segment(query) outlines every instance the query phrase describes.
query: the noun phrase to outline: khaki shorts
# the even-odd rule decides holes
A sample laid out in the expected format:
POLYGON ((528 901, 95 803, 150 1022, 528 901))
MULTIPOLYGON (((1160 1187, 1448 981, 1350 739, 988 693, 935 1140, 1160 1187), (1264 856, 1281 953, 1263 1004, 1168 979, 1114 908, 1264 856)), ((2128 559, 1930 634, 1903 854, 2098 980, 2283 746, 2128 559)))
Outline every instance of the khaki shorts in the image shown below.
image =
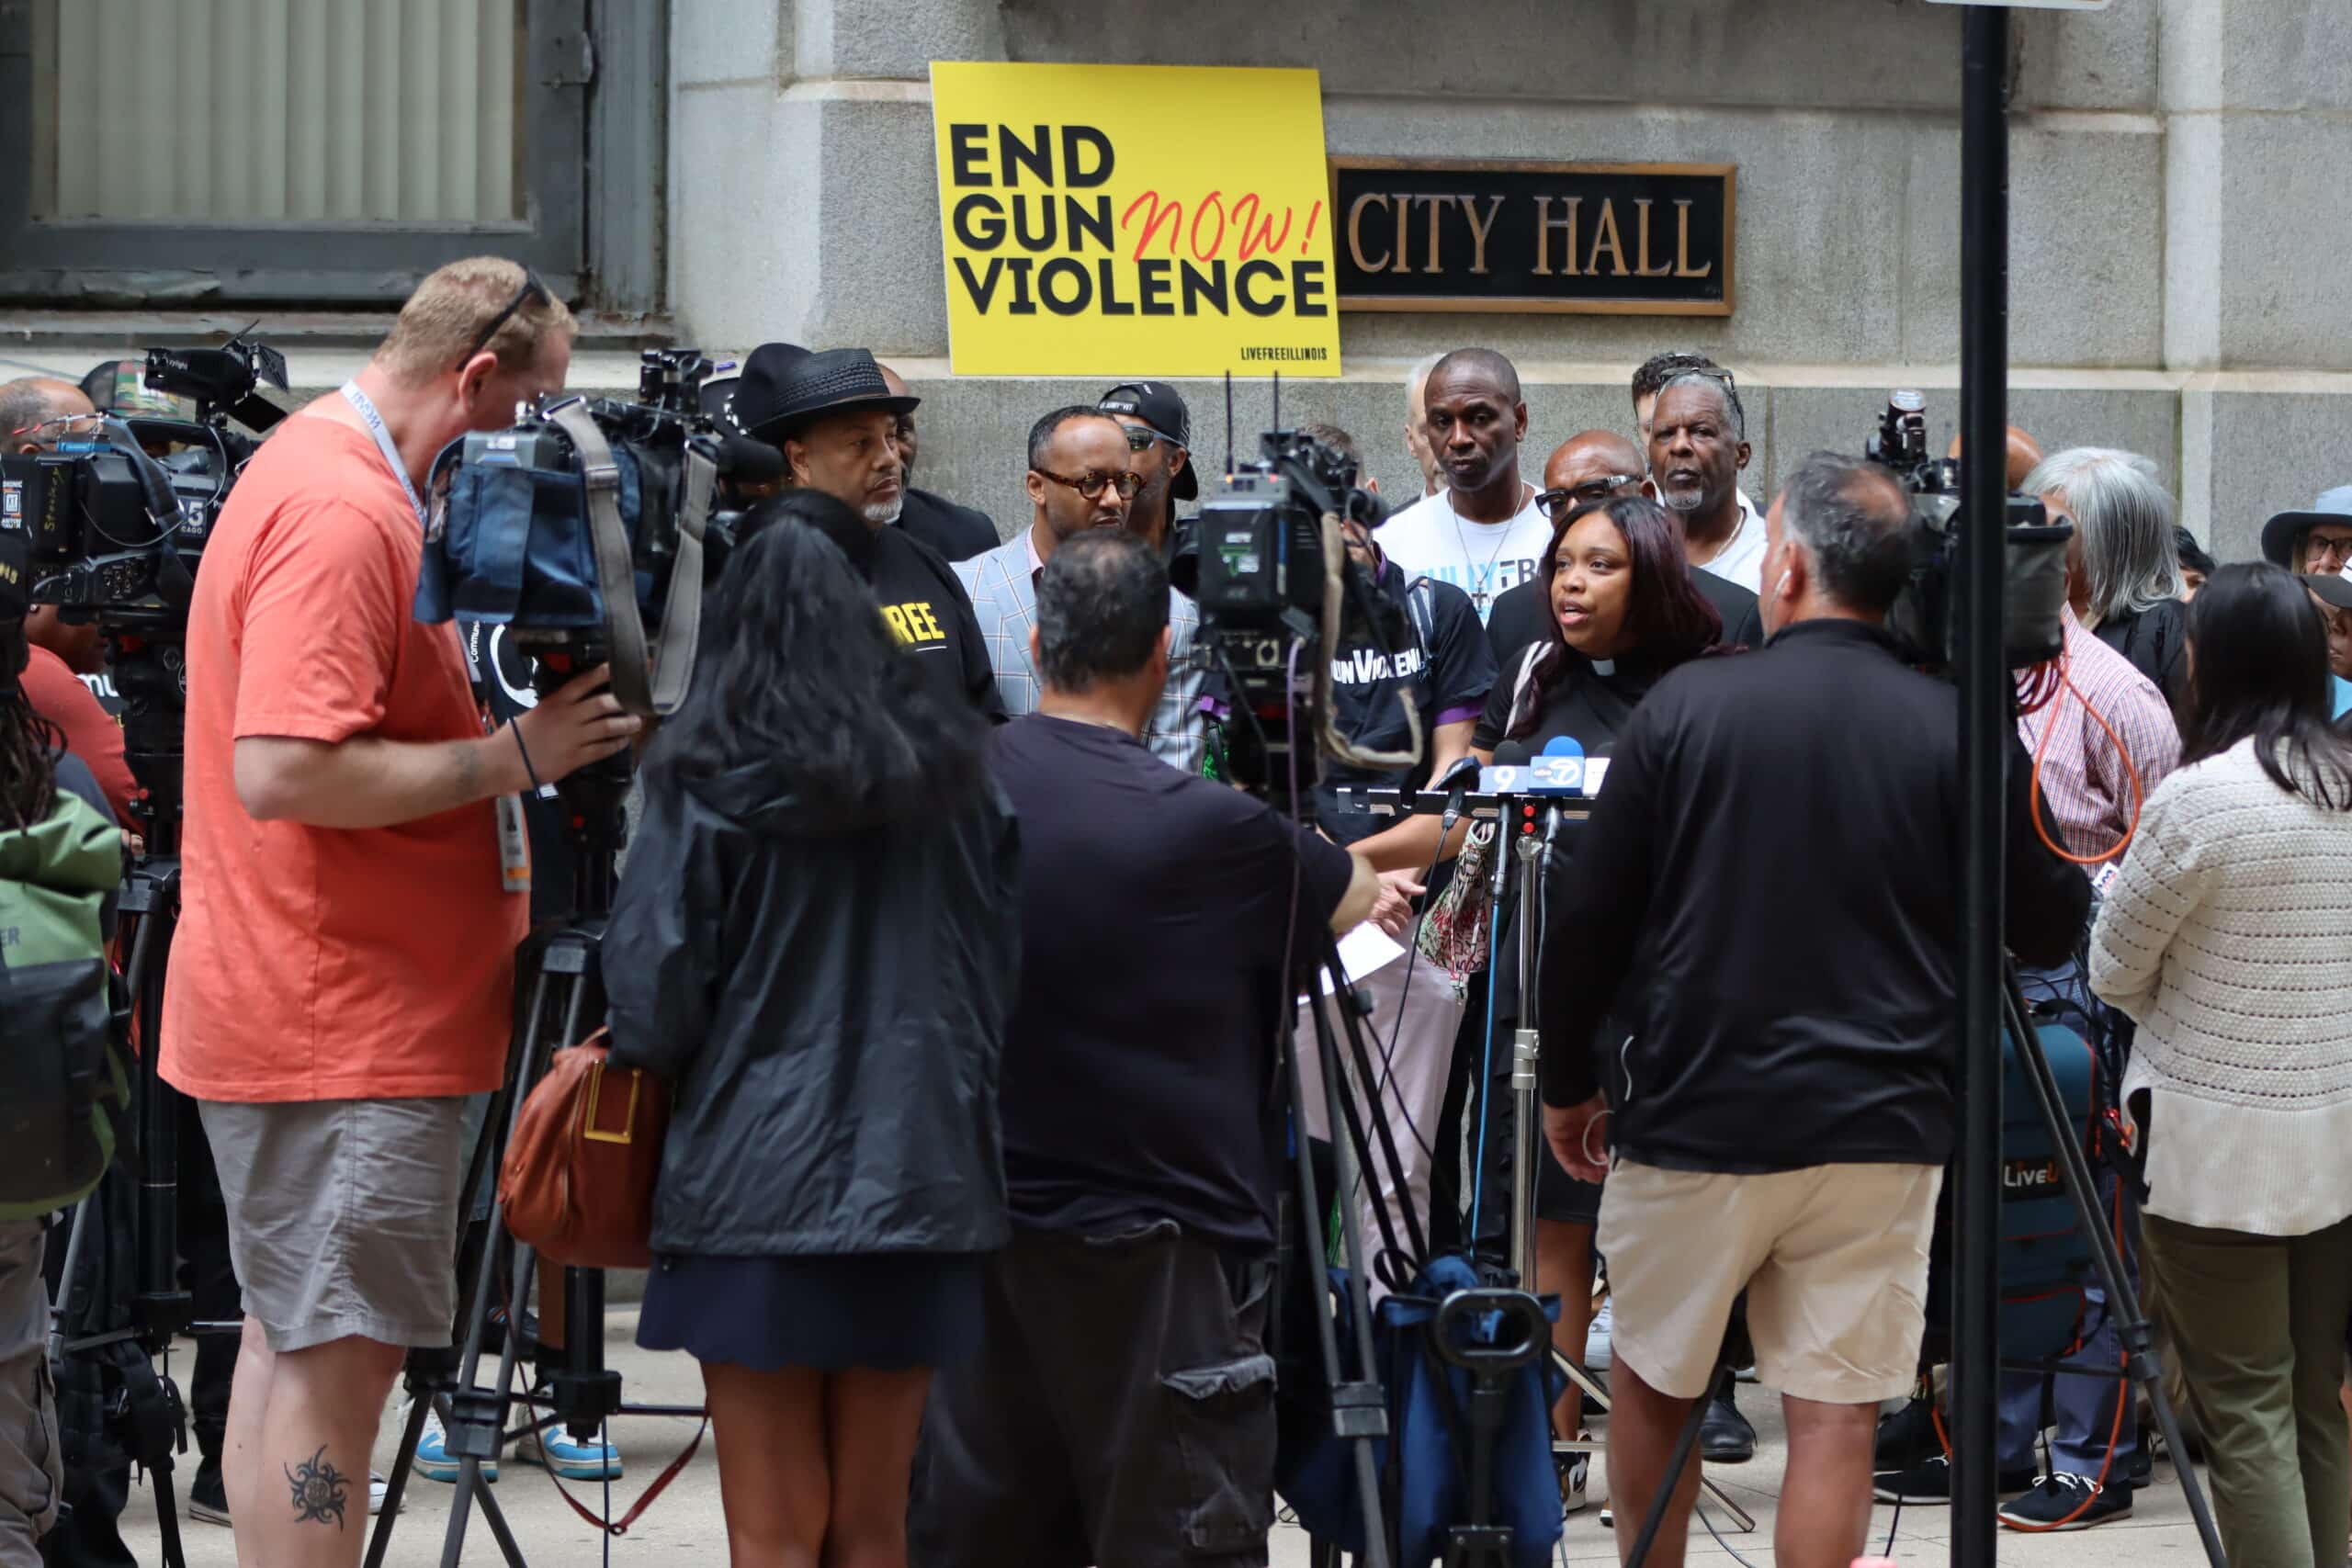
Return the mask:
POLYGON ((1673 1398, 1694 1399, 1706 1393, 1735 1300, 1744 1289, 1759 1382, 1788 1394, 1822 1403, 1860 1404, 1901 1396, 1916 1382, 1939 1168, 1916 1165, 1830 1165, 1758 1176, 1671 1171, 1621 1160, 1609 1176, 1599 1223, 1598 1246, 1607 1258, 1612 1295, 1612 1351, 1651 1387, 1673 1398))
POLYGON ((212 1145, 226 1206, 231 1251, 246 1314, 263 1325, 270 1349, 288 1353, 352 1336, 402 1347, 448 1347, 456 1307, 455 1255, 460 1193, 470 1152, 466 1140, 469 1098, 255 1103, 200 1101, 204 1127, 212 1145))

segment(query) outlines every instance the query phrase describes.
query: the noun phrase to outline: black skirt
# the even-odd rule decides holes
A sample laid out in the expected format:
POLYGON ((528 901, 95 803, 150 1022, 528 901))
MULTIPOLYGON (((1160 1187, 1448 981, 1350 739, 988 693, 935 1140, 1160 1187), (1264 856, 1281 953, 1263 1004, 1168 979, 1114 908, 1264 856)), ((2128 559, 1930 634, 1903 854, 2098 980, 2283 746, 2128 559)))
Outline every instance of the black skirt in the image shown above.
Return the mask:
POLYGON ((669 1255, 657 1257, 645 1289, 637 1341, 644 1349, 685 1351, 701 1361, 736 1364, 764 1372, 794 1366, 831 1372, 857 1368, 889 1371, 954 1365, 968 1358, 978 1346, 987 1253, 904 1253, 756 1258, 669 1255))

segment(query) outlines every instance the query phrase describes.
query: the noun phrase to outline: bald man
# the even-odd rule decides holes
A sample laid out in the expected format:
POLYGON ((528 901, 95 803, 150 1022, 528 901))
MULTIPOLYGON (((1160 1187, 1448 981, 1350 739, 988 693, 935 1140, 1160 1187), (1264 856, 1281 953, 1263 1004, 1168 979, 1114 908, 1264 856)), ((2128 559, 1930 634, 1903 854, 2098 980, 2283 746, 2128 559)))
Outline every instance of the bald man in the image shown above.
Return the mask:
MULTIPOLYGON (((902 467, 903 504, 897 522, 910 536, 928 546, 949 562, 961 561, 995 548, 1001 542, 996 525, 987 514, 911 485, 919 443, 914 412, 911 409, 897 416, 895 442, 902 467)), ((911 396, 905 380, 889 366, 876 364, 894 398, 911 396)))
POLYGON ((1528 429, 1528 412, 1516 370, 1509 359, 1493 349, 1468 347, 1447 354, 1431 368, 1424 387, 1422 428, 1439 463, 1440 489, 1393 515, 1378 533, 1381 551, 1410 577, 1425 576, 1460 588, 1469 596, 1483 626, 1502 592, 1534 576, 1538 559, 1549 539, 1549 525, 1534 503, 1536 490, 1521 477, 1521 445, 1528 429))
MULTIPOLYGON (((1574 435, 1551 454, 1544 471, 1544 489, 1536 502, 1551 517, 1553 529, 1581 506, 1616 497, 1641 495, 1644 472, 1640 451, 1632 441, 1613 431, 1593 429, 1574 435)), ((1504 681, 1513 679, 1527 647, 1551 635, 1549 612, 1540 564, 1537 577, 1503 592, 1487 621, 1487 635, 1504 681)), ((1760 647, 1765 639, 1755 593, 1711 572, 1693 571, 1693 581, 1722 615, 1726 646, 1760 647)))

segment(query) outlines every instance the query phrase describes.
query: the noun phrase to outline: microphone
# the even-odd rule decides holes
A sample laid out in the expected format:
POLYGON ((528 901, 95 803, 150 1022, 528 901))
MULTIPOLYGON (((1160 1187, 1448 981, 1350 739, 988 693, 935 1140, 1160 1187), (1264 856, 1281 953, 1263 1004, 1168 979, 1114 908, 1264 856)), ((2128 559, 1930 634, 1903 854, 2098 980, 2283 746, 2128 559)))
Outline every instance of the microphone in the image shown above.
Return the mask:
POLYGON ((1477 786, 1480 793, 1508 795, 1521 794, 1527 787, 1527 771, 1531 759, 1526 747, 1517 740, 1506 739, 1494 750, 1492 763, 1481 770, 1477 786))
POLYGON ((1532 762, 1531 792, 1541 794, 1582 794, 1585 773, 1585 754, 1583 747, 1575 738, 1564 735, 1555 737, 1546 743, 1542 755, 1532 762))
POLYGON ((1481 770, 1476 755, 1465 754, 1448 768, 1430 787, 1433 790, 1443 790, 1447 792, 1442 824, 1442 834, 1449 832, 1458 820, 1468 795, 1476 785, 1481 770))

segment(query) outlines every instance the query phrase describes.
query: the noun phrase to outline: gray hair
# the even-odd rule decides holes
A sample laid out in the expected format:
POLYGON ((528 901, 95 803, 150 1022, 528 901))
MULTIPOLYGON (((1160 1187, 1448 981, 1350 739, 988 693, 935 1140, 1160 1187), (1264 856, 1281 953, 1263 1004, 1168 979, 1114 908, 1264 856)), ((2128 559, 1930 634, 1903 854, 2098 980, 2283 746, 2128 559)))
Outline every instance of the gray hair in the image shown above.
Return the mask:
POLYGON ((1702 385, 1718 395, 1726 412, 1726 417, 1734 441, 1745 441, 1744 409, 1735 385, 1719 370, 1693 369, 1683 370, 1670 377, 1659 389, 1658 397, 1660 402, 1668 392, 1685 385, 1702 385))
POLYGON ((63 412, 58 394, 43 384, 43 378, 29 377, 0 384, 0 441, 12 448, 29 437, 18 437, 14 433, 41 423, 63 412))
POLYGON ((2032 495, 2060 494, 2080 534, 2091 614, 2098 622, 2129 616, 2178 598, 2183 587, 2175 536, 2175 502, 2148 457, 2119 449, 2076 447, 2048 457, 2027 476, 2023 491, 2032 495))
POLYGON ((1130 677, 1145 668, 1170 622, 1170 582, 1159 553, 1125 529, 1088 529, 1057 546, 1039 578, 1036 592, 1040 672, 1048 689, 1071 694, 1085 693, 1099 680, 1130 677))
POLYGON ((1430 354, 1415 363, 1408 373, 1406 382, 1407 406, 1407 418, 1412 418, 1414 399, 1437 366, 1446 355, 1444 350, 1430 354))
POLYGON ((1782 526, 1806 549, 1823 593, 1841 607, 1865 615, 1883 615, 1909 580, 1916 557, 1911 499, 1892 472, 1875 462, 1829 451, 1817 451, 1807 457, 1784 484, 1781 501, 1782 526))

